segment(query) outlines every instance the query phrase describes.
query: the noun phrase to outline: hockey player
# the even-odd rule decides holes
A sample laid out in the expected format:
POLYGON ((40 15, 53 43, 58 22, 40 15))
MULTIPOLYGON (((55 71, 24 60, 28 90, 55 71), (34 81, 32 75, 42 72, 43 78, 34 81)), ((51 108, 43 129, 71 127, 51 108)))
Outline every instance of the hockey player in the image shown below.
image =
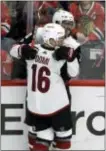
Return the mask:
MULTIPOLYGON (((72 14, 66 11, 62 10, 59 10, 54 14, 53 18, 53 22, 57 23, 58 21, 58 25, 60 23, 61 25, 62 21, 70 22, 68 23, 72 22, 71 23, 71 25, 69 23, 68 29, 69 28, 68 30, 69 34, 69 35, 70 36, 66 37, 63 43, 63 46, 64 44, 67 48, 68 49, 72 49, 70 50, 75 51, 74 55, 78 60, 79 62, 80 60, 80 43, 78 42, 73 38, 72 39, 71 32, 71 31, 74 27, 75 21, 74 23, 74 18, 72 14), (71 26, 71 28, 69 27, 71 26)), ((61 72, 61 76, 64 82, 64 84, 66 88, 68 95, 69 100, 71 101, 71 95, 69 89, 69 88, 66 84, 67 81, 71 79, 72 78, 68 75, 67 70, 67 62, 65 62, 62 68, 61 72)), ((43 32, 43 27, 38 27, 40 28, 35 29, 33 39, 35 40, 34 43, 37 43, 42 44, 43 42, 43 36, 42 38, 43 32)), ((29 140, 30 144, 34 144, 33 143, 34 140, 31 139, 34 134, 34 139, 35 137, 35 132, 32 127, 30 127, 29 134, 29 140)), ((26 111, 27 115, 30 113, 26 111)), ((66 32, 68 31, 66 30, 65 30, 66 32)), ((61 48, 64 49, 64 47, 61 48)), ((67 23, 66 25, 67 28, 67 23)), ((65 28, 64 25, 63 27, 65 28)))
POLYGON ((61 10, 56 11, 53 16, 52 21, 54 23, 60 24, 65 30, 65 38, 64 45, 68 47, 68 46, 73 49, 76 50, 80 45, 80 43, 75 39, 75 35, 73 35, 73 31, 75 28, 75 23, 74 16, 72 15, 73 14, 67 11, 63 10, 59 9, 61 10))
MULTIPOLYGON (((78 60, 80 63, 80 44, 76 39, 71 36, 72 34, 72 32, 75 26, 75 23, 74 18, 72 14, 64 10, 58 10, 54 15, 52 21, 55 23, 59 24, 63 26, 65 30, 65 38, 63 44, 65 46, 73 51, 75 51, 74 54, 74 55, 78 60)), ((69 89, 69 88, 66 84, 67 81, 71 79, 72 78, 68 75, 67 70, 67 62, 65 62, 62 68, 61 72, 61 76, 64 82, 64 84, 66 88, 70 102, 71 100, 71 95, 69 89)), ((39 27, 38 29, 37 27, 37 31, 35 28, 34 39, 35 39, 35 43, 39 43, 42 44, 43 40, 42 35, 43 27, 39 27)), ((33 132, 35 136, 35 132, 32 130, 32 126, 30 129, 31 129, 31 135, 33 135, 33 132)), ((63 48, 64 50, 64 47, 63 48)), ((31 142, 31 139, 30 140, 31 142)))
POLYGON ((27 101, 28 99, 28 108, 29 116, 31 117, 27 117, 26 122, 27 124, 32 126, 33 125, 36 130, 36 141, 34 135, 32 138, 33 145, 31 146, 31 150, 34 151, 48 151, 51 143, 54 139, 55 136, 55 146, 54 150, 58 149, 63 150, 61 149, 66 150, 70 149, 71 145, 72 127, 70 111, 70 104, 65 86, 63 80, 61 76, 61 71, 64 64, 67 60, 67 71, 69 75, 73 77, 79 74, 79 65, 77 60, 74 55, 73 51, 67 47, 63 46, 62 47, 65 34, 64 30, 61 26, 57 24, 52 23, 44 26, 42 36, 43 34, 43 38, 44 44, 42 45, 35 45, 34 49, 27 45, 17 45, 12 48, 10 53, 14 57, 19 58, 23 58, 26 60, 27 64, 28 79, 28 84, 27 88, 28 94, 27 101))
MULTIPOLYGON (((76 50, 76 55, 79 61, 80 61, 80 45, 81 45, 73 36, 73 32, 71 32, 75 29, 75 25, 74 16, 72 14, 67 11, 61 9, 57 11, 56 11, 53 16, 52 21, 54 23, 60 24, 65 30, 65 37, 63 45, 67 47, 69 47, 73 50, 76 50)), ((36 40, 38 43, 42 43, 42 31, 43 27, 39 27, 36 31, 35 29, 36 33, 34 35, 35 42, 36 40)))
MULTIPOLYGON (((64 46, 68 47, 73 51, 74 51, 75 56, 78 60, 79 63, 81 60, 81 53, 80 48, 81 44, 73 37, 73 32, 71 32, 75 29, 75 25, 74 16, 69 12, 61 9, 57 11, 56 11, 53 16, 52 21, 54 23, 60 24, 65 30, 65 38, 63 44, 64 46)), ((65 75, 66 72, 63 74, 62 75, 63 79, 65 82, 71 79, 70 78, 66 73, 65 75)), ((65 71, 67 64, 66 62, 64 65, 64 71, 65 71)), ((67 86, 67 90, 69 89, 67 86)))
MULTIPOLYGON (((63 26, 65 30, 65 39, 63 45, 67 47, 69 47, 74 51, 75 49, 76 55, 76 56, 79 62, 81 61, 80 56, 81 56, 80 47, 81 44, 74 38, 73 38, 71 34, 72 34, 72 32, 74 29, 75 25, 74 16, 70 13, 68 11, 62 10, 58 10, 58 12, 57 10, 53 16, 52 22, 57 23, 63 26)), ((29 41, 28 38, 29 40, 31 36, 32 37, 33 34, 32 46, 35 42, 36 43, 42 44, 43 42, 42 36, 42 32, 43 26, 41 27, 35 28, 34 33, 35 34, 30 33, 28 37, 27 35, 21 42, 21 43, 25 43, 23 42, 27 43, 24 41, 29 41)), ((64 81, 71 79, 68 76, 64 75, 63 76, 64 81)), ((63 65, 66 66, 66 65, 67 64, 63 65)), ((64 68, 66 68, 65 66, 64 68)))
MULTIPOLYGON (((63 43, 63 45, 64 45, 69 48, 73 51, 75 50, 74 56, 78 59, 79 62, 80 60, 80 43, 78 42, 73 38, 72 39, 71 33, 72 35, 71 31, 74 28, 75 24, 74 18, 72 14, 66 11, 62 10, 59 10, 54 14, 53 19, 52 21, 59 24, 64 25, 62 26, 67 30, 65 30, 66 34, 68 32, 70 34, 66 36, 66 35, 65 33, 65 37, 66 37, 63 43), (65 24, 65 23, 69 22, 68 23, 68 25, 67 24, 65 26, 65 24), (67 29, 67 26, 69 27, 67 29), (64 23, 64 24, 61 24, 63 23, 64 23)), ((67 62, 65 62, 62 68, 61 72, 61 76, 64 82, 65 87, 66 87, 69 99, 71 102, 71 95, 69 89, 69 88, 66 84, 67 81, 71 79, 72 78, 68 75, 67 70, 67 62)), ((33 41, 31 45, 35 44, 33 43, 37 43, 42 44, 43 42, 43 37, 42 39, 43 32, 42 34, 43 30, 43 25, 42 27, 36 28, 35 28, 33 37, 33 41)), ((35 136, 35 132, 32 127, 30 127, 29 134, 29 141, 30 143, 28 144, 33 144, 33 140, 31 139, 34 134, 34 138, 35 136)), ((26 111, 27 117, 29 113, 29 112, 26 111)), ((64 47, 63 48, 64 50, 64 47)))
MULTIPOLYGON (((71 51, 75 51, 75 55, 79 62, 81 61, 81 53, 80 48, 81 44, 74 38, 72 37, 73 33, 72 35, 73 32, 71 32, 75 29, 75 25, 74 16, 72 14, 67 11, 63 10, 59 9, 61 10, 56 11, 53 16, 52 21, 54 23, 60 24, 65 30, 65 38, 63 44, 65 46, 70 48, 71 49, 73 50, 71 51)), ((37 33, 33 35, 36 35, 34 36, 35 41, 39 42, 37 43, 42 43, 43 39, 42 41, 42 31, 43 27, 39 27, 36 32, 37 33)), ((71 78, 69 77, 64 74, 62 74, 63 78, 65 82, 71 78)), ((64 65, 65 67, 63 68, 66 68, 66 64, 64 65)))

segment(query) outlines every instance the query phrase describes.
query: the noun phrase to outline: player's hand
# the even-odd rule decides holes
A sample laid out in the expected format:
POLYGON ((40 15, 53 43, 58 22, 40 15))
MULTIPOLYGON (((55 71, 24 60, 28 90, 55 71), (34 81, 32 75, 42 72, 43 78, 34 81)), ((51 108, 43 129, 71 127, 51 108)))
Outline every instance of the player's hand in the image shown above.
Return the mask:
POLYGON ((73 56, 74 58, 75 53, 74 49, 69 48, 71 47, 61 46, 60 48, 56 49, 55 53, 54 51, 54 56, 56 60, 64 60, 64 59, 68 61, 73 61, 73 56))
POLYGON ((34 59, 37 53, 36 49, 34 49, 30 46, 26 44, 27 45, 21 45, 19 48, 19 54, 21 57, 22 58, 26 60, 29 60, 34 59))

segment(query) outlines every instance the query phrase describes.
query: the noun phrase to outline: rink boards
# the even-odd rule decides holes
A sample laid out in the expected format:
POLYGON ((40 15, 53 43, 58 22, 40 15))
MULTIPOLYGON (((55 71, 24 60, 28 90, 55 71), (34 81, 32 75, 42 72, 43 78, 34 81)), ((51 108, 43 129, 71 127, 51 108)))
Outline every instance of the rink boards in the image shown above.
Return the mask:
MULTIPOLYGON (((72 149, 73 150, 104 150, 104 136, 105 132, 104 127, 105 109, 104 108, 105 104, 104 97, 104 81, 101 80, 97 81, 89 81, 85 80, 81 81, 80 80, 76 80, 68 83, 72 96, 72 115, 74 124, 73 128, 72 149)), ((24 123, 25 111, 25 107, 26 85, 26 81, 2 81, 1 94, 1 150, 28 150, 27 133, 27 128, 25 124, 24 123)))

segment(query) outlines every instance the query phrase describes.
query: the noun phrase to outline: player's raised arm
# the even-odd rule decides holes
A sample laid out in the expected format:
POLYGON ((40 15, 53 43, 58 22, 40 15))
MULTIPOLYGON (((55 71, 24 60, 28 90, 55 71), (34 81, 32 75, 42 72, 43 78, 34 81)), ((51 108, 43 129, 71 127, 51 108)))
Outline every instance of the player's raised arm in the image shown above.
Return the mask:
POLYGON ((67 65, 67 70, 68 74, 72 77, 75 77, 79 75, 79 70, 80 66, 79 68, 80 56, 79 52, 80 53, 79 51, 80 47, 79 47, 75 50, 74 50, 70 48, 69 48, 68 52, 67 65))
POLYGON ((10 51, 10 55, 13 57, 17 58, 18 59, 22 58, 26 60, 29 60, 34 59, 37 53, 37 48, 35 48, 37 47, 33 48, 30 46, 26 44, 20 45, 16 44, 18 45, 14 45, 10 51))
POLYGON ((79 65, 78 58, 77 57, 79 52, 78 52, 76 48, 76 50, 69 48, 71 47, 62 46, 55 51, 55 56, 56 60, 66 60, 67 62, 67 68, 68 74, 72 77, 76 77, 79 73, 79 65))

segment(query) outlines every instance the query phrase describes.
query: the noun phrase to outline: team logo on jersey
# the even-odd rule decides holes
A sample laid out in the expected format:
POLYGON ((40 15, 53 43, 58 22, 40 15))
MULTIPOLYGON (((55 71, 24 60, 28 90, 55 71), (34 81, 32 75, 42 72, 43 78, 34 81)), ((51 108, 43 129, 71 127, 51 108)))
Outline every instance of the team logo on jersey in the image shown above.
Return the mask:
POLYGON ((78 24, 78 28, 80 31, 81 32, 86 36, 88 36, 94 29, 94 25, 93 20, 89 17, 85 15, 81 17, 78 24))

